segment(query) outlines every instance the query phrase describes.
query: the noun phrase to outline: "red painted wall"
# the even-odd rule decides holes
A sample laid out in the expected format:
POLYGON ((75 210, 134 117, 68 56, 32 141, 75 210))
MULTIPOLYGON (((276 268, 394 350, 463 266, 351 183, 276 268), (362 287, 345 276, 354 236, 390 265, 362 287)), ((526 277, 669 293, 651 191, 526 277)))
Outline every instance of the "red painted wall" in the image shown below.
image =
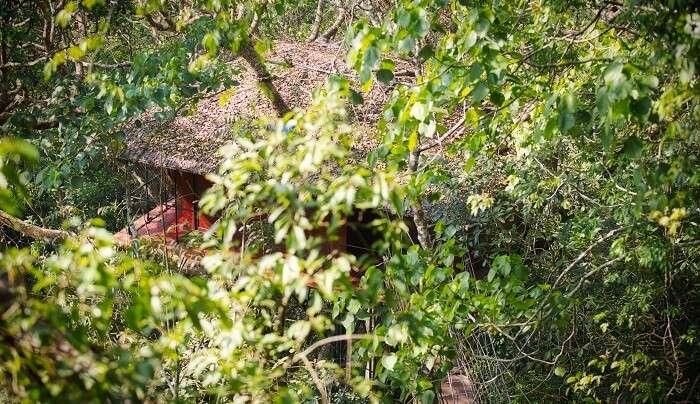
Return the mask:
MULTIPOLYGON (((198 207, 198 202, 202 195, 212 184, 200 175, 171 170, 168 174, 175 187, 175 194, 171 200, 154 208, 143 216, 133 221, 132 225, 138 237, 161 237, 168 241, 178 241, 180 237, 193 230, 205 231, 210 228, 215 220, 201 213, 198 207)), ((336 240, 326 242, 321 249, 321 254, 331 254, 336 251, 341 252, 347 252, 347 224, 338 231, 336 240)), ((128 228, 124 228, 115 235, 118 241, 126 245, 131 241, 131 235, 128 228)), ((326 229, 318 229, 310 233, 320 238, 325 235, 326 229)), ((257 220, 266 220, 266 215, 261 215, 257 220)))
POLYGON ((212 184, 200 175, 174 171, 170 171, 168 175, 173 181, 175 185, 178 213, 177 211, 178 223, 189 224, 187 231, 195 229, 204 231, 211 227, 213 220, 199 211, 198 206, 198 202, 203 194, 212 184))

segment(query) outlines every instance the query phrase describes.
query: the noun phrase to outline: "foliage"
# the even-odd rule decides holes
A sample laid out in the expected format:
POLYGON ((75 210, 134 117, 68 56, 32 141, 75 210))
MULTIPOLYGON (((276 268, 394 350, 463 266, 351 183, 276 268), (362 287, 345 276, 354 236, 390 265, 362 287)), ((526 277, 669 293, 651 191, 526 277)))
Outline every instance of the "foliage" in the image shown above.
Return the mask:
MULTIPOLYGON (((5 388, 22 401, 132 400, 293 402, 340 400, 435 402, 444 376, 458 363, 480 390, 487 378, 518 401, 698 401, 698 313, 700 181, 698 166, 700 106, 696 62, 700 55, 700 12, 695 2, 514 2, 405 0, 352 8, 347 57, 365 92, 379 81, 394 86, 376 130, 383 142, 362 162, 350 154, 351 141, 365 133, 350 124, 344 105, 359 98, 349 79, 334 76, 314 94, 313 105, 241 135, 221 152, 226 157, 200 207, 221 219, 202 239, 204 273, 191 277, 176 272, 177 263, 145 259, 137 250, 119 250, 101 221, 70 224, 83 230, 56 248, 36 245, 3 249, 0 259, 0 375, 5 388), (369 225, 378 238, 367 252, 327 251, 326 244, 340 240, 342 226, 358 211, 376 215, 369 225), (241 235, 263 213, 267 219, 273 244, 241 242, 241 235), (493 357, 461 343, 486 336, 493 345, 493 357), (411 61, 415 83, 398 81, 397 61, 411 61), (343 362, 322 352, 340 341, 348 351, 343 362), (499 364, 500 374, 485 378, 485 363, 499 364)), ((152 106, 164 107, 162 119, 172 118, 204 96, 237 85, 229 58, 247 49, 261 57, 280 26, 302 35, 308 21, 284 20, 314 8, 307 2, 178 1, 75 1, 37 18, 20 6, 15 16, 3 13, 2 45, 27 39, 27 47, 12 47, 1 63, 3 100, 27 87, 33 102, 1 105, 3 130, 13 135, 0 142, 0 209, 18 216, 30 198, 67 191, 66 202, 87 194, 85 206, 104 197, 81 186, 80 175, 102 178, 91 170, 116 149, 124 126, 152 106), (42 23, 54 24, 57 33, 36 63, 25 60, 42 23), (23 173, 38 158, 33 177, 23 173), (123 40, 126 31, 138 41, 123 40)), ((43 204, 43 217, 49 218, 52 204, 43 204)))

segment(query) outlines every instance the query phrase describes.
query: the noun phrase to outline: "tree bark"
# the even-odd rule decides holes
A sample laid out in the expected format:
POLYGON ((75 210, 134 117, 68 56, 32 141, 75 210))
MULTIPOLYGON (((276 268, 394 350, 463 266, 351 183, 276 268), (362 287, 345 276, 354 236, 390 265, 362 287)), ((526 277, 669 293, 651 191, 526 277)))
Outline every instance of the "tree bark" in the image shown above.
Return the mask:
MULTIPOLYGON (((430 234, 429 223, 424 207, 419 195, 415 201, 414 210, 414 222, 416 226, 417 234, 419 243, 423 249, 428 249, 432 247, 432 239, 430 234)), ((409 154, 409 169, 411 173, 415 175, 418 170, 418 165, 420 154, 419 148, 409 154)))
POLYGON ((270 99, 279 117, 283 116, 290 111, 290 109, 277 89, 272 81, 272 77, 260 56, 254 48, 252 43, 248 42, 240 51, 240 55, 246 62, 254 72, 259 84, 270 99))
POLYGON ((346 10, 340 7, 339 13, 336 19, 330 28, 325 32, 321 35, 320 40, 323 42, 328 42, 331 38, 335 36, 340 27, 344 22, 348 14, 346 10))
MULTIPOLYGON (((419 243, 423 249, 428 249, 432 247, 432 239, 430 234, 429 221, 423 205, 419 195, 418 195, 415 202, 414 211, 414 222, 416 226, 419 243)), ((421 147, 421 140, 420 135, 415 150, 409 152, 409 157, 408 166, 412 175, 417 175, 419 166, 419 161, 422 148, 421 147)), ((416 49, 413 61, 414 73, 417 83, 422 73, 422 68, 420 59, 418 57, 418 45, 416 45, 416 49)))
POLYGON ((307 41, 312 42, 316 40, 319 34, 320 26, 322 21, 322 17, 323 7, 324 0, 318 0, 317 8, 316 8, 314 20, 309 37, 307 41))
POLYGON ((253 14, 250 25, 249 32, 252 36, 253 35, 257 32, 258 25, 260 20, 260 16, 257 12, 253 14))
MULTIPOLYGON (((80 10, 76 16, 76 21, 78 29, 79 37, 77 42, 79 43, 83 40, 88 36, 86 27, 85 16, 85 10, 80 10)), ((75 61, 75 71, 76 75, 82 80, 84 75, 84 69, 83 63, 80 63, 80 61, 75 61)))
POLYGON ((44 228, 24 221, 20 219, 16 218, 1 210, 0 211, 0 224, 11 228, 21 234, 36 240, 44 241, 52 244, 56 244, 61 242, 73 234, 67 231, 44 228))

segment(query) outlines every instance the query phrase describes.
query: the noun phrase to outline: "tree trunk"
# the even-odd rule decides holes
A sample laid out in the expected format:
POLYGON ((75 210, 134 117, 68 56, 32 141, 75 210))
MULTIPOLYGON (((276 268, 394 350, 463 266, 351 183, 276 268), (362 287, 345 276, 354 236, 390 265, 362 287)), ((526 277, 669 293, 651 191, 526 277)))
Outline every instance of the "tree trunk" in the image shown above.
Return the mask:
POLYGON ((252 43, 248 42, 240 51, 240 55, 255 73, 259 84, 262 88, 266 95, 270 98, 271 102, 279 117, 283 116, 290 111, 290 109, 272 82, 272 77, 260 56, 254 48, 252 43))
POLYGON ((335 36, 340 27, 344 22, 348 14, 345 9, 341 8, 338 15, 336 19, 330 28, 326 32, 321 35, 320 40, 323 42, 328 42, 331 38, 335 36))
MULTIPOLYGON (((425 212, 420 196, 418 196, 414 206, 414 217, 413 217, 417 232, 419 243, 423 249, 428 249, 433 246, 429 228, 429 221, 425 212)), ((418 163, 420 155, 419 148, 409 154, 409 170, 415 175, 418 169, 418 163)))
POLYGON ((317 8, 316 8, 314 20, 309 37, 307 41, 312 42, 316 40, 319 34, 320 26, 322 21, 322 17, 323 7, 324 0, 318 0, 317 8))
MULTIPOLYGON (((76 16, 76 21, 78 29, 79 37, 76 42, 80 43, 83 40, 88 37, 85 19, 85 10, 80 10, 76 16)), ((82 62, 76 59, 75 64, 75 71, 76 75, 82 80, 84 75, 84 67, 82 62)))
POLYGON ((56 244, 64 240, 72 235, 71 233, 63 230, 59 230, 43 228, 14 217, 5 212, 0 209, 0 224, 11 228, 21 234, 36 240, 44 241, 52 244, 56 244))
MULTIPOLYGON (((429 224, 425 210, 419 195, 418 194, 414 208, 414 222, 416 226, 419 243, 423 249, 428 249, 432 247, 432 241, 430 233, 429 224)), ((408 164, 410 172, 414 175, 417 175, 419 166, 419 162, 421 151, 421 141, 420 135, 415 150, 410 152, 408 164)), ((414 60, 414 73, 417 83, 422 73, 422 68, 420 59, 417 57, 418 51, 418 45, 416 45, 416 50, 414 60)))

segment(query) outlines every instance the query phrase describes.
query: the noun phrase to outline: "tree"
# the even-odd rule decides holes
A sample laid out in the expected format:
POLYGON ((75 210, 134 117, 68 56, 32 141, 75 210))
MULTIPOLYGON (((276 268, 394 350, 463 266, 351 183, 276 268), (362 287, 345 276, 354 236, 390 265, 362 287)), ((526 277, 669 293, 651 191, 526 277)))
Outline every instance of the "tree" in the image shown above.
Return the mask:
POLYGON ((47 175, 91 145, 91 161, 99 161, 124 124, 156 104, 172 117, 202 97, 235 85, 236 70, 227 62, 239 55, 252 67, 277 108, 278 121, 240 135, 239 142, 224 149, 226 159, 200 207, 223 218, 203 243, 205 277, 170 272, 172 262, 146 259, 145 250, 120 250, 99 220, 57 231, 65 241, 58 246, 5 248, 0 257, 0 372, 5 388, 24 400, 200 400, 301 401, 305 400, 436 401, 442 378, 458 364, 479 393, 496 391, 518 400, 577 401, 692 401, 700 399, 697 333, 700 175, 698 169, 700 102, 696 69, 700 44, 700 12, 695 2, 532 2, 524 4, 470 1, 328 2, 135 1, 41 2, 38 14, 24 2, 2 11, 0 123, 9 135, 0 145, 2 222, 31 237, 36 226, 16 218, 47 175), (263 58, 275 31, 293 30, 299 40, 329 39, 347 23, 347 62, 356 70, 359 88, 347 77, 332 77, 305 111, 291 110, 272 83, 263 58), (395 87, 375 130, 382 142, 365 161, 354 161, 345 142, 354 135, 345 106, 356 101, 378 81, 395 87), (354 210, 387 212, 371 223, 381 238, 368 253, 323 252, 323 240, 332 239, 354 210), (264 249, 264 240, 234 252, 237 234, 263 212, 267 215, 269 236, 280 248, 264 249), (338 340, 346 343, 345 361, 333 361, 319 352, 338 340), (32 170, 30 162, 49 155, 60 138, 62 155, 32 170), (419 236, 413 241, 406 222, 414 222, 419 236), (488 340, 488 352, 476 345, 488 340), (353 284, 352 272, 363 273, 353 284))

